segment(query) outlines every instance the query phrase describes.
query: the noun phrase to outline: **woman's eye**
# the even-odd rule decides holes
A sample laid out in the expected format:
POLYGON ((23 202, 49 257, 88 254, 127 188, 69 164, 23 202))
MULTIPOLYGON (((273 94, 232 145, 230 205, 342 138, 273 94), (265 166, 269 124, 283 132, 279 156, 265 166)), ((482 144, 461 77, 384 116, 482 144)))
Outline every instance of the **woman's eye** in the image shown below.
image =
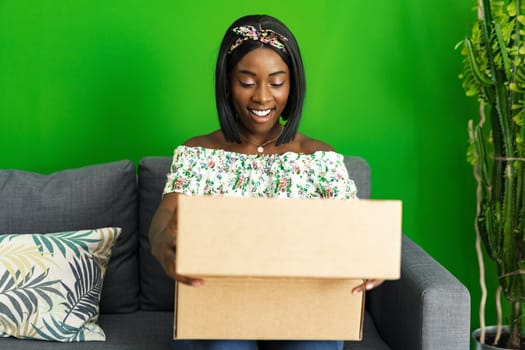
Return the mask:
POLYGON ((282 82, 274 82, 276 83, 271 83, 271 86, 274 87, 280 87, 284 85, 284 83, 282 82))
POLYGON ((247 82, 239 81, 239 82, 242 87, 251 87, 255 85, 253 82, 247 82))

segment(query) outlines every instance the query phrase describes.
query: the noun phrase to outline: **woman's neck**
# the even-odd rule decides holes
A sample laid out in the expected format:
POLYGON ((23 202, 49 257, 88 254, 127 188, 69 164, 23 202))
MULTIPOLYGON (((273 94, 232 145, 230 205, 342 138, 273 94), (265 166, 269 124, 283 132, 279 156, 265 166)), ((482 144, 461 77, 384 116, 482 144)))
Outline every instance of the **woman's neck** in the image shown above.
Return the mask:
POLYGON ((280 124, 281 123, 276 123, 272 129, 266 133, 260 133, 258 136, 254 133, 245 133, 249 130, 241 126, 239 132, 240 133, 241 143, 247 143, 251 145, 256 149, 257 153, 265 153, 265 147, 275 143, 281 135, 285 127, 280 124))

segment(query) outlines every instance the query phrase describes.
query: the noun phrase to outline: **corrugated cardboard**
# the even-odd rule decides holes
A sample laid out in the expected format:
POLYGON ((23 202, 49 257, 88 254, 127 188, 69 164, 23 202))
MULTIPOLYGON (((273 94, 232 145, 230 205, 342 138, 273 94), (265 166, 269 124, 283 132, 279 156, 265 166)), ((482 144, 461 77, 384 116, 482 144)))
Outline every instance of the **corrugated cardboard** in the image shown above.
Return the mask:
POLYGON ((211 276, 352 278, 372 278, 399 279, 401 232, 401 201, 358 200, 360 201, 253 198, 198 197, 180 196, 178 212, 177 259, 176 263, 177 273, 182 275, 207 277, 211 276))
POLYGON ((364 295, 351 295, 352 288, 367 278, 398 279, 400 272, 401 246, 401 201, 362 200, 356 201, 261 198, 203 197, 179 196, 176 269, 178 274, 204 278, 206 282, 202 287, 189 287, 178 283, 176 293, 175 338, 182 339, 330 339, 361 340, 364 295))
POLYGON ((218 278, 206 279, 205 287, 193 287, 177 283, 177 307, 175 315, 175 339, 271 339, 334 340, 343 339, 360 340, 362 336, 362 317, 364 301, 364 294, 352 295, 350 290, 363 281, 358 280, 288 279, 218 278))

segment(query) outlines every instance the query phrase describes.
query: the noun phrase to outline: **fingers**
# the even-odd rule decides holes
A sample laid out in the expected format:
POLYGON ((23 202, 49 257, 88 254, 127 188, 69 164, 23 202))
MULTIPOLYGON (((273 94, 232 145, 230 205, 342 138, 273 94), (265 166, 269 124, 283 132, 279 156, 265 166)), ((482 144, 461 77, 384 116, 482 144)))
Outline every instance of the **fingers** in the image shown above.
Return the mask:
POLYGON ((204 280, 200 279, 196 279, 185 276, 175 274, 175 280, 179 282, 190 286, 197 287, 204 285, 204 280))
POLYGON ((177 218, 178 220, 177 214, 177 210, 175 210, 168 223, 168 228, 171 232, 174 238, 176 237, 175 233, 177 229, 177 218))
POLYGON ((369 279, 371 280, 366 280, 361 284, 352 289, 352 294, 358 294, 358 293, 367 291, 377 287, 382 284, 385 280, 377 279, 369 279))
POLYGON ((165 251, 163 262, 162 266, 166 274, 173 279, 179 282, 187 285, 196 287, 204 285, 204 280, 196 278, 187 277, 176 273, 175 260, 175 254, 176 248, 174 243, 166 246, 165 251))
POLYGON ((173 279, 176 279, 177 276, 175 266, 175 246, 173 245, 167 245, 164 247, 164 251, 162 255, 162 262, 161 264, 166 274, 173 279))
POLYGON ((149 235, 152 255, 158 260, 167 276, 183 284, 194 286, 199 286, 204 284, 204 280, 179 275, 176 273, 175 262, 177 227, 176 202, 176 198, 171 194, 163 200, 164 210, 159 210, 155 215, 157 221, 149 235), (158 227, 165 227, 162 229, 155 229, 158 227))

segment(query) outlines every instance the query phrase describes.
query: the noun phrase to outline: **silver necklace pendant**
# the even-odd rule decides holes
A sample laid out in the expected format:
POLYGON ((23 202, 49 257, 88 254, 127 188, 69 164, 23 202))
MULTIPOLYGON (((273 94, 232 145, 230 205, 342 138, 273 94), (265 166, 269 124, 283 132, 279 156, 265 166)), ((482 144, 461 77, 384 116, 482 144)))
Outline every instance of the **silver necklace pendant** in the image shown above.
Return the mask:
POLYGON ((241 133, 240 132, 240 137, 247 141, 246 142, 251 144, 255 146, 258 153, 263 153, 264 151, 264 147, 276 141, 281 135, 284 129, 284 128, 281 124, 280 128, 281 127, 280 131, 277 137, 274 138, 264 142, 264 143, 258 145, 258 144, 252 142, 246 137, 241 133))

